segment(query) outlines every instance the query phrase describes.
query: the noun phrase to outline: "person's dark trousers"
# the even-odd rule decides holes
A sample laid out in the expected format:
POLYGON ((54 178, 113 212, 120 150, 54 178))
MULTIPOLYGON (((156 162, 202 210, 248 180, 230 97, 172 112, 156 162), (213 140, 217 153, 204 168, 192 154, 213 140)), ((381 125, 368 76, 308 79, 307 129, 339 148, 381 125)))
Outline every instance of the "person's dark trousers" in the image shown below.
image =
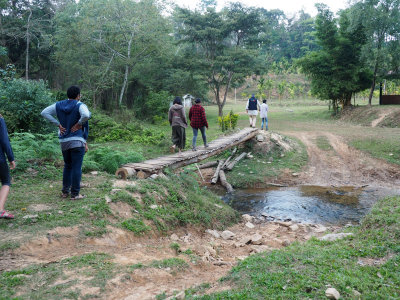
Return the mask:
POLYGON ((80 191, 80 185, 82 173, 82 165, 83 159, 85 152, 85 147, 78 147, 76 148, 72 148, 62 152, 64 160, 63 183, 63 187, 62 192, 65 194, 69 194, 70 191, 72 197, 78 196, 80 191))
POLYGON ((196 143, 198 134, 198 129, 200 129, 202 136, 203 142, 205 146, 207 145, 206 134, 205 132, 206 128, 204 125, 203 127, 199 128, 192 128, 193 130, 193 134, 192 147, 194 148, 196 147, 196 143))
POLYGON ((172 126, 172 143, 177 146, 181 150, 185 148, 186 140, 185 128, 181 126, 177 125, 178 126, 172 126))

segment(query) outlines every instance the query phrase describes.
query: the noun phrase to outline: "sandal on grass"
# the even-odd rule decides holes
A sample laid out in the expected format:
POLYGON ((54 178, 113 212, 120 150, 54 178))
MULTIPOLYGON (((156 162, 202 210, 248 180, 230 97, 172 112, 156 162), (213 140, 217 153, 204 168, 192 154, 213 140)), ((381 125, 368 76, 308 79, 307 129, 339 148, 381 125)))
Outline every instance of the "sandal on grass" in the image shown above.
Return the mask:
POLYGON ((9 219, 14 219, 14 215, 11 215, 13 214, 7 212, 4 210, 5 211, 0 211, 0 218, 9 219))
POLYGON ((69 193, 61 193, 60 197, 63 198, 68 198, 69 197, 69 193))
POLYGON ((86 198, 86 196, 84 195, 78 194, 80 195, 73 196, 72 195, 70 199, 73 200, 77 200, 86 198))

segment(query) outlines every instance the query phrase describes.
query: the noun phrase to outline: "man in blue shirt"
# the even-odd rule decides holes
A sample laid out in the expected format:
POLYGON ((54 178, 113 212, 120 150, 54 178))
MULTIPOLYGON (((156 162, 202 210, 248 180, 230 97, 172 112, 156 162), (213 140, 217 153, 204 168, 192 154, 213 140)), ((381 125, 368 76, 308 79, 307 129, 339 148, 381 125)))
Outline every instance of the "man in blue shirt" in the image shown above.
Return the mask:
POLYGON ((79 101, 81 96, 79 87, 75 86, 71 86, 67 91, 68 100, 61 101, 49 106, 42 111, 42 116, 54 124, 59 128, 59 139, 64 160, 62 197, 67 198, 71 193, 71 200, 81 199, 86 196, 80 194, 80 184, 82 173, 82 164, 84 155, 87 148, 87 141, 88 130, 87 122, 91 115, 86 105, 79 101))
POLYGON ((4 209, 5 203, 7 199, 9 193, 11 182, 10 174, 9 169, 15 169, 15 164, 13 152, 10 143, 7 129, 6 124, 3 117, 0 114, 0 178, 2 185, 0 192, 0 218, 8 219, 12 219, 15 217, 10 213, 6 212, 4 209), (9 163, 10 167, 8 167, 7 158, 9 163))

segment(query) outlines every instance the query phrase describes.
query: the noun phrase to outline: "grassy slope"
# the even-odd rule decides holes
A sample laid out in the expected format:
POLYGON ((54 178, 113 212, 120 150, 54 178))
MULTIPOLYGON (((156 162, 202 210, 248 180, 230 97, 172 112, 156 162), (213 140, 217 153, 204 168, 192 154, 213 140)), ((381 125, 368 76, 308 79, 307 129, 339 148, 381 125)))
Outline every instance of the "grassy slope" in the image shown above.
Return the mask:
POLYGON ((360 292, 362 299, 398 299, 400 295, 400 274, 399 270, 400 258, 400 227, 398 221, 400 217, 400 196, 380 201, 363 221, 361 225, 347 230, 354 233, 354 236, 340 241, 332 242, 323 242, 313 239, 305 244, 296 243, 283 250, 260 254, 251 256, 233 268, 231 272, 224 280, 228 281, 236 287, 232 290, 203 297, 200 299, 323 299, 328 286, 335 287, 344 299, 358 298, 353 295, 353 290, 360 292), (369 265, 361 263, 362 259, 375 260, 379 263, 369 265))

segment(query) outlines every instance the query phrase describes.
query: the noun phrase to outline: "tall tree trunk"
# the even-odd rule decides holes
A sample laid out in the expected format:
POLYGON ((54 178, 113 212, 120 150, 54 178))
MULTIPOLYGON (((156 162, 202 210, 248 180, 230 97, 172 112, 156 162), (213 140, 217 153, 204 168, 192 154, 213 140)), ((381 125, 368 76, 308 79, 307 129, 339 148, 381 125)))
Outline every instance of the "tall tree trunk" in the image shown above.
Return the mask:
POLYGON ((372 104, 372 100, 373 94, 375 87, 376 83, 376 79, 378 64, 377 60, 374 68, 374 69, 372 85, 371 85, 368 101, 368 105, 371 106, 372 104))
POLYGON ((127 57, 127 61, 125 66, 125 70, 124 79, 120 94, 119 99, 119 107, 121 107, 123 98, 127 85, 129 70, 130 61, 131 55, 131 48, 134 34, 132 32, 130 39, 128 43, 127 57))
POLYGON ((222 114, 220 114, 221 117, 223 113, 223 111, 222 113, 223 108, 226 103, 227 96, 231 81, 233 76, 233 72, 229 71, 228 76, 228 80, 226 85, 224 94, 223 101, 221 105, 221 109, 220 110, 222 114))
POLYGON ((30 31, 30 21, 32 14, 32 10, 30 9, 28 10, 30 11, 27 22, 26 37, 26 48, 25 67, 25 79, 28 80, 29 78, 29 54, 30 34, 29 29, 30 31))

